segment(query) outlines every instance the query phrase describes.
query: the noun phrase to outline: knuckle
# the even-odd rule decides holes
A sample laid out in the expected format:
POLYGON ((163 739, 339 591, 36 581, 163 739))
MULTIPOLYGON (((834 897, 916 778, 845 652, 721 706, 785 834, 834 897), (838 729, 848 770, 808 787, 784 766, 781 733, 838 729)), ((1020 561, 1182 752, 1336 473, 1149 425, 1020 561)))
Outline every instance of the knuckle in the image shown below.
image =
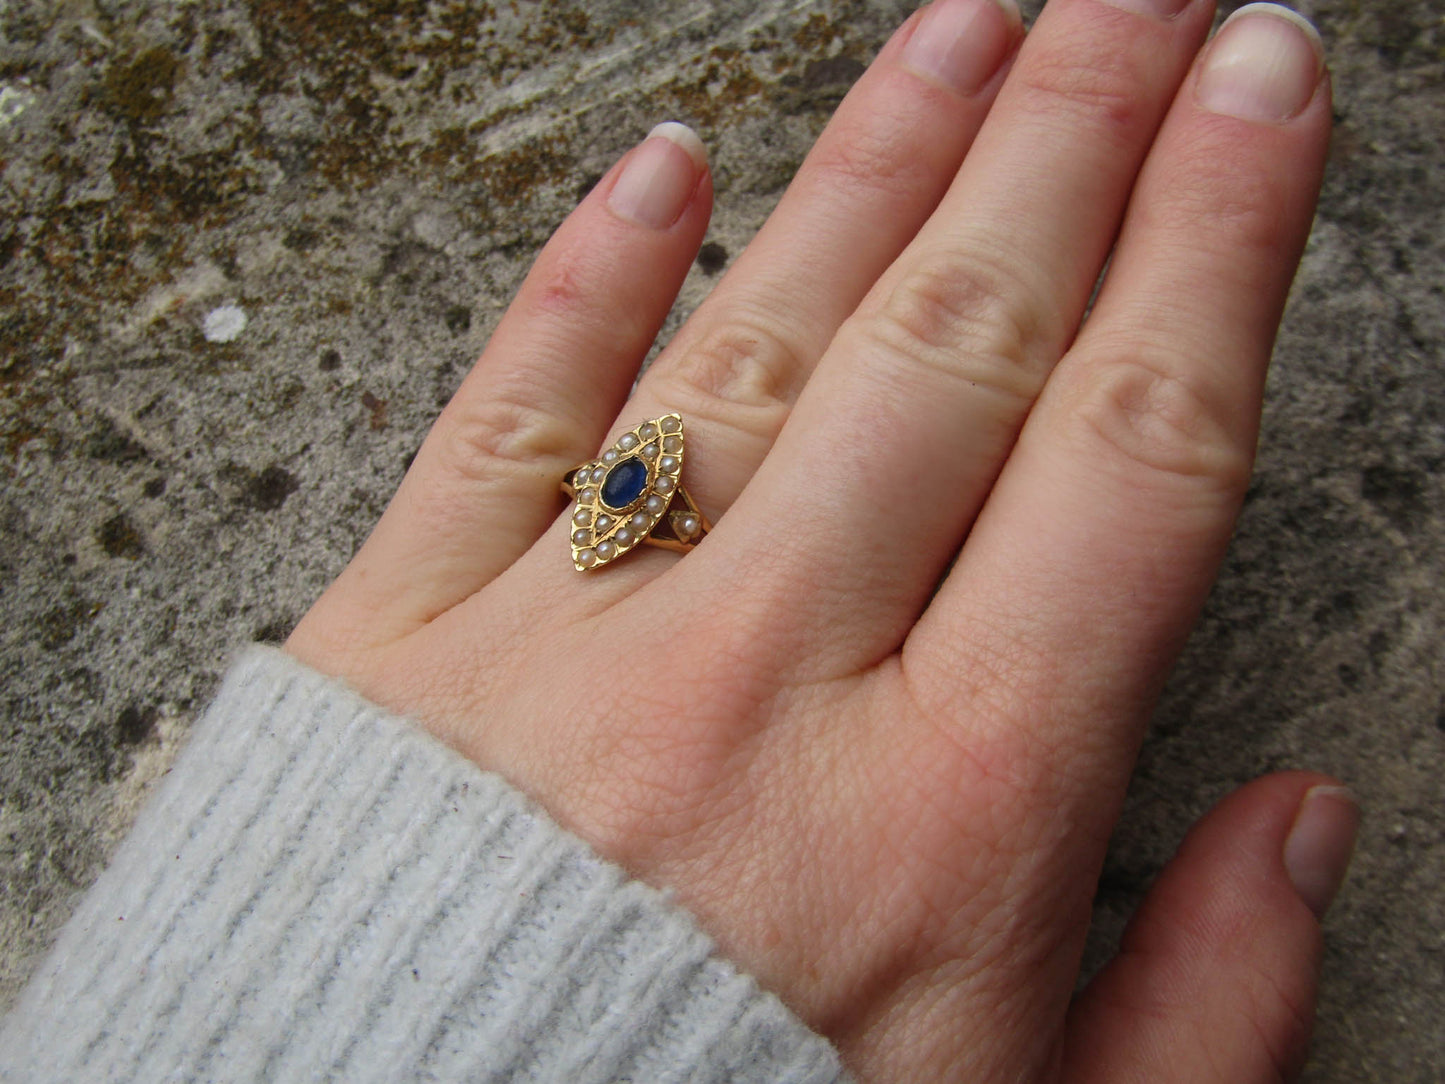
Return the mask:
POLYGON ((905 274, 879 310, 880 317, 926 349, 952 349, 999 334, 995 329, 1015 323, 1009 298, 1010 286, 1001 272, 972 256, 947 255, 923 261, 905 274))
POLYGON ((438 460, 446 474, 475 482, 494 480, 499 472, 504 474, 514 470, 535 472, 541 464, 549 469, 557 461, 569 461, 577 456, 575 445, 576 428, 553 412, 506 397, 494 395, 455 399, 442 413, 433 436, 438 460))
POLYGON ((1045 367, 1038 358, 1043 334, 1035 319, 1014 299, 1024 295, 1015 280, 1004 271, 973 256, 951 255, 932 258, 909 270, 877 309, 862 316, 859 328, 865 337, 917 368, 935 372, 1030 402, 1038 391, 1045 367))
POLYGON ((1287 171, 1271 171, 1259 158, 1256 150, 1208 133, 1170 159, 1156 188, 1157 198, 1141 203, 1142 223, 1149 231, 1178 238, 1194 247, 1204 242, 1211 250, 1229 253, 1229 266, 1239 267, 1241 257, 1252 253, 1267 254, 1273 263, 1279 252, 1293 246, 1301 215, 1292 212, 1291 186, 1287 171))
POLYGON ((1270 1079, 1284 1082, 1296 1080, 1305 1065, 1313 1014, 1312 999, 1308 993, 1297 994, 1287 989, 1278 976, 1255 963, 1248 995, 1238 1001, 1239 1025, 1242 1031, 1252 1032, 1263 1063, 1271 1073, 1270 1079))
POLYGON ((1071 413, 1088 440, 1101 445, 1133 469, 1142 468, 1150 474, 1202 482, 1225 492, 1243 494, 1252 470, 1252 425, 1247 425, 1240 407, 1225 392, 1188 362, 1137 351, 1115 355, 1099 366, 1087 366, 1076 390, 1071 413))
POLYGON ((1136 131, 1147 119, 1147 96, 1142 89, 1148 82, 1137 69, 1138 61, 1125 52, 1095 49, 1046 51, 1018 70, 1013 77, 1021 85, 1023 93, 1019 99, 1022 108, 1054 125, 1063 124, 1072 127, 1083 124, 1103 134, 1116 133, 1121 139, 1136 131))
MULTIPOLYGON (((1279 954, 1254 952, 1253 947, 1277 939, 1279 916, 1249 900, 1219 898, 1205 903, 1210 939, 1218 949, 1216 958, 1231 984, 1232 1031, 1252 1050, 1252 1060, 1262 1071, 1260 1078, 1283 1082, 1296 1080, 1305 1060, 1314 1009, 1314 993, 1309 971, 1281 965, 1279 954)), ((1153 921, 1161 923, 1161 933, 1145 942, 1142 951, 1151 955, 1166 955, 1182 936, 1197 936, 1202 914, 1184 907, 1171 916, 1167 912, 1153 921)), ((1290 938, 1290 953, 1311 944, 1317 936, 1306 933, 1303 939, 1290 938)))
POLYGON ((847 129, 838 133, 835 138, 824 138, 814 149, 805 166, 818 185, 832 192, 838 189, 907 197, 933 186, 938 170, 927 148, 919 145, 914 118, 897 110, 875 109, 854 118, 847 129))
POLYGON ((664 388, 660 397, 679 409, 703 419, 772 437, 779 414, 787 412, 800 382, 810 368, 797 341, 768 318, 732 315, 716 323, 676 352, 661 355, 652 370, 664 388))

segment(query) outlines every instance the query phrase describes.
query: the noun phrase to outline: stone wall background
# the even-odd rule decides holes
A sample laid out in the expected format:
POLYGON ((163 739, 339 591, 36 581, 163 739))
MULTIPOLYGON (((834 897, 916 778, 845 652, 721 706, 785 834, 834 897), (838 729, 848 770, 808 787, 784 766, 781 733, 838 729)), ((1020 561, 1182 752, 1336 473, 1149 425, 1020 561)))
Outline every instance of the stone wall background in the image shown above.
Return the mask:
MULTIPOLYGON (((690 311, 765 216, 836 101, 908 8, 894 0, 516 0, 497 4, 371 0, 364 4, 270 0, 0 0, 0 675, 5 699, 0 761, 0 1004, 8 1001, 119 837, 241 641, 280 639, 363 538, 550 229, 618 154, 662 118, 686 119, 703 134, 715 163, 718 211, 677 313, 690 311)), ((1305 5, 1331 50, 1338 124, 1323 204, 1275 357, 1256 481, 1220 584, 1160 707, 1099 892, 1089 965, 1098 963, 1191 820, 1231 787, 1268 769, 1308 765, 1337 773, 1356 787, 1367 812, 1353 875, 1331 916, 1323 998, 1309 1082, 1435 1082, 1445 1070, 1445 675, 1441 674, 1442 522, 1445 144, 1445 18, 1432 0, 1319 0, 1305 5)))

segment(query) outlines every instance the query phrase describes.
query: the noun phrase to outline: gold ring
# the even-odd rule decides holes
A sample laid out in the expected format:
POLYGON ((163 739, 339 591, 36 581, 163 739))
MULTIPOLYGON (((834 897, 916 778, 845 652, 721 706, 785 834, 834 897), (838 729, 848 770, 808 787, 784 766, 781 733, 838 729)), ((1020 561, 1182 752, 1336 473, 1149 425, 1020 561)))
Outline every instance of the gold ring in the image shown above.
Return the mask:
POLYGON ((564 493, 575 499, 570 536, 572 558, 577 571, 586 571, 606 565, 642 544, 686 552, 710 531, 710 525, 680 482, 684 453, 684 429, 681 415, 674 413, 641 423, 623 434, 597 458, 567 471, 560 485, 564 493))

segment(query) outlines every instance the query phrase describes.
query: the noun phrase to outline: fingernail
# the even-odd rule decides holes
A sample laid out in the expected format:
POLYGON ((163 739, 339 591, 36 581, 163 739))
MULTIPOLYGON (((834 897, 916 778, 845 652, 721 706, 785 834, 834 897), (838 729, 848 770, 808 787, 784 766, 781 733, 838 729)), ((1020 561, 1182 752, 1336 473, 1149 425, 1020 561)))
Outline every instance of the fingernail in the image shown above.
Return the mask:
POLYGON ((1105 0, 1112 5, 1127 10, 1143 14, 1166 19, 1173 18, 1186 8, 1192 0, 1105 0))
POLYGON ((688 127, 675 121, 656 125, 642 143, 632 151, 608 198, 608 206, 618 216, 648 228, 664 229, 676 222, 691 200, 700 177, 707 166, 706 151, 700 138, 688 127))
POLYGON ((923 77, 966 95, 974 94, 991 79, 1011 50, 1013 42, 1023 24, 1015 0, 936 0, 925 11, 902 51, 901 63, 923 77))
POLYGON ((1313 97, 1323 71, 1324 51, 1318 32, 1306 19, 1289 9, 1276 4, 1252 3, 1240 8, 1227 19, 1209 48, 1196 90, 1201 104, 1211 111, 1253 121, 1282 123, 1299 114, 1313 97))
POLYGON ((1343 881, 1352 855, 1359 818, 1359 809, 1352 795, 1346 788, 1334 784, 1312 787, 1304 796, 1284 848, 1284 864, 1295 890, 1318 918, 1323 918, 1343 881))

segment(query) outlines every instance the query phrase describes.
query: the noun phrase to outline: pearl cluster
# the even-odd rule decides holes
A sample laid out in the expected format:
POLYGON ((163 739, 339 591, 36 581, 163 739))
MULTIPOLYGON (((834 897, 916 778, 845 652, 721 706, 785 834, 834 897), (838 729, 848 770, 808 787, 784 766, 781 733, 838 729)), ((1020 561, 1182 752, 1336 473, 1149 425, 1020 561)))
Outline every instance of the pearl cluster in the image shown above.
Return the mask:
MULTIPOLYGON (((684 446, 681 416, 672 414, 644 423, 623 434, 596 460, 578 467, 573 476, 577 504, 572 517, 571 549, 575 567, 580 571, 606 564, 642 542, 667 512, 678 485, 684 446), (607 500, 624 500, 621 508, 609 504, 607 500), (642 466, 646 471, 645 482, 640 484, 642 466)), ((688 541, 702 530, 699 517, 691 513, 672 513, 668 523, 679 538, 688 541)))

